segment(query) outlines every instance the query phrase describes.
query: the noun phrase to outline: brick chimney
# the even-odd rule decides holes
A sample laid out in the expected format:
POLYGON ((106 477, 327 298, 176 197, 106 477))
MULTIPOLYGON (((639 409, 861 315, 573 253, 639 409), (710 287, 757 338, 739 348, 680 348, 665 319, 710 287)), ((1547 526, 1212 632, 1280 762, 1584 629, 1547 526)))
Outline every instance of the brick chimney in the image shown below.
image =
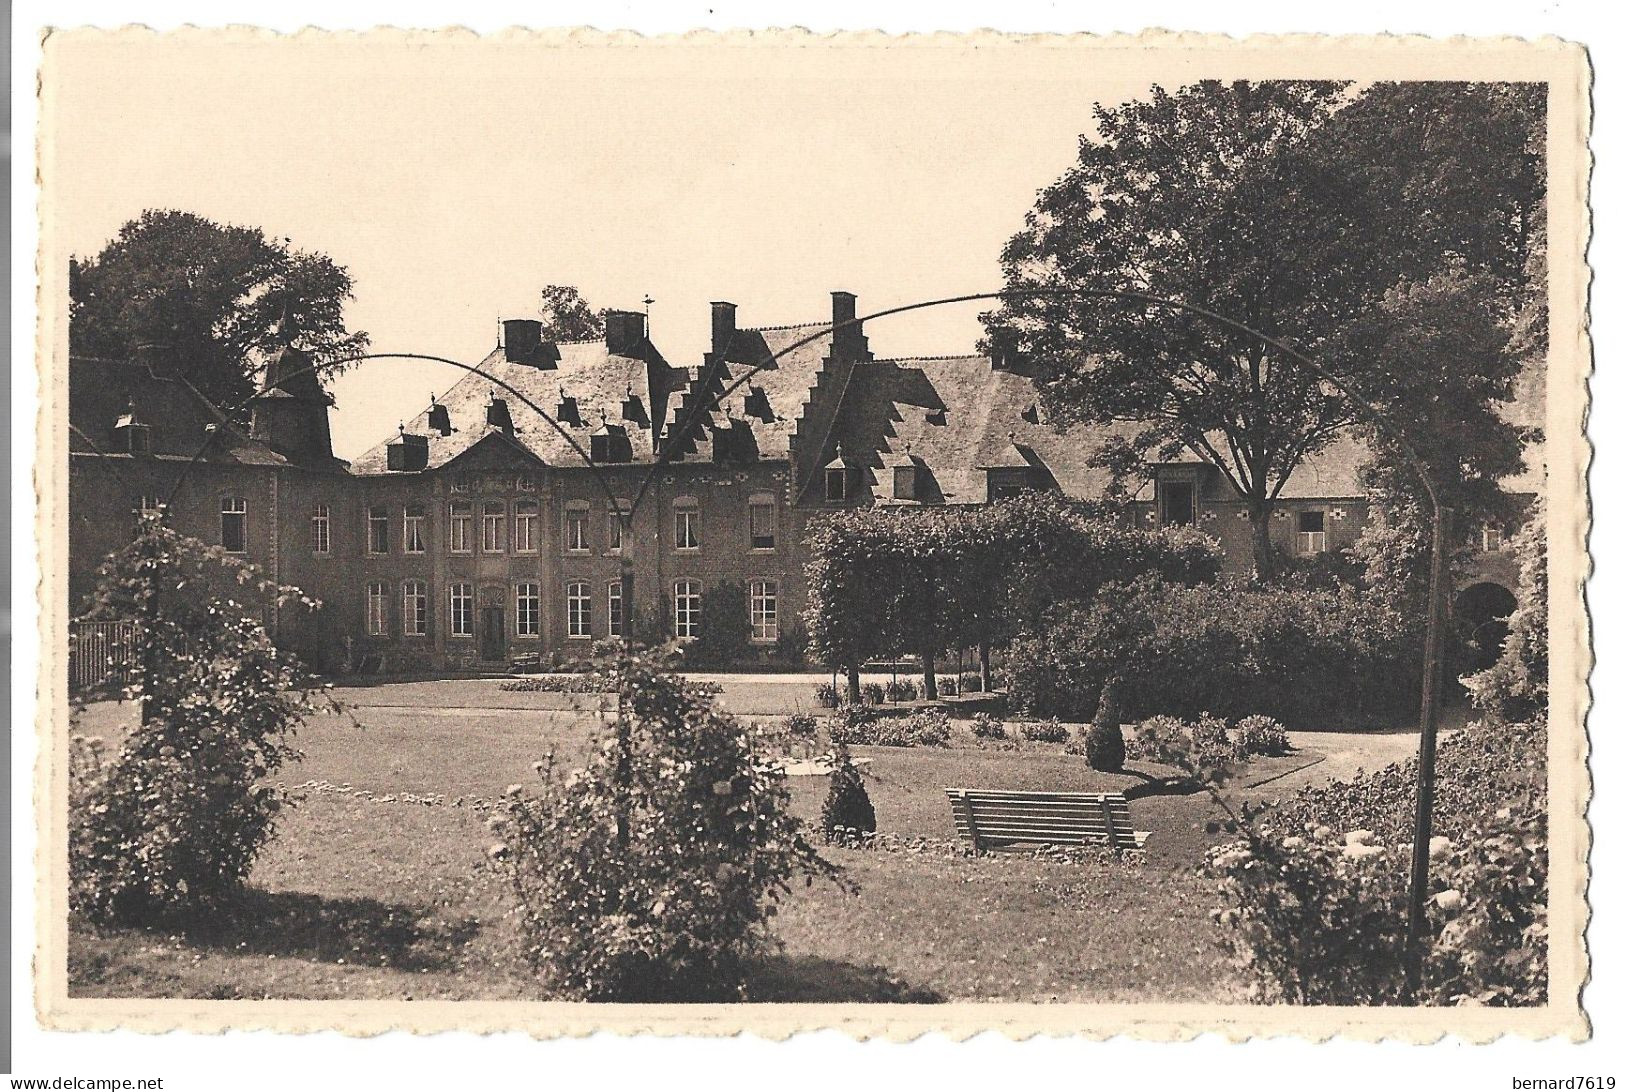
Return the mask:
POLYGON ((613 355, 626 356, 637 356, 646 337, 646 317, 642 312, 609 310, 605 316, 605 335, 608 352, 613 355))
MULTIPOLYGON (((865 352, 866 344, 861 323, 835 329, 832 338, 832 353, 849 359, 865 352)), ((856 295, 845 291, 833 291, 832 299, 831 324, 838 325, 856 319, 856 295)))
POLYGON ((725 352, 736 330, 736 304, 724 301, 715 301, 710 304, 711 308, 711 351, 715 354, 721 354, 725 352))
POLYGON ((504 359, 510 362, 550 367, 554 364, 544 356, 541 321, 534 319, 509 319, 503 321, 504 359))

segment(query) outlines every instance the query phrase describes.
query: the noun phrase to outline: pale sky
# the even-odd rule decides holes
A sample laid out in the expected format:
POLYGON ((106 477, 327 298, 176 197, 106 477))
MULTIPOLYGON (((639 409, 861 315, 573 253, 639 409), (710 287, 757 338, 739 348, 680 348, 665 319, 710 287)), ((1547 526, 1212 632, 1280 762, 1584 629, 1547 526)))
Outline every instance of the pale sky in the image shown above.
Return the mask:
MULTIPOLYGON (((673 364, 697 364, 709 338, 709 300, 737 302, 742 326, 825 319, 832 288, 858 293, 860 313, 921 299, 997 289, 999 252, 1041 189, 1071 164, 1094 103, 1142 95, 1151 82, 1130 65, 1081 66, 1076 52, 945 46, 914 49, 540 47, 515 41, 362 45, 354 39, 165 42, 78 37, 57 50, 57 147, 44 159, 59 202, 57 251, 88 256, 145 207, 178 207, 221 221, 255 225, 348 266, 357 287, 348 323, 371 333, 374 351, 430 352, 475 364, 495 343, 498 318, 533 315, 544 283, 576 284, 594 305, 635 309, 650 294, 654 340, 673 364)), ((372 362, 335 381, 334 448, 348 458, 376 443, 461 374, 434 364, 372 362)), ((979 332, 974 304, 878 322, 868 332, 881 355, 969 352, 979 332)))

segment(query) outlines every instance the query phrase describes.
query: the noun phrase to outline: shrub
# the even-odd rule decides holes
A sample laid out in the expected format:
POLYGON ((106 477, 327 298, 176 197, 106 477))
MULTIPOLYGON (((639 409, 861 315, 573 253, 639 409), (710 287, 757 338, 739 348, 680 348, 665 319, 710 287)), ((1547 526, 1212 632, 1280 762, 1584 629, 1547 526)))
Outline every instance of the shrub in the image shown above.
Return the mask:
POLYGON ((1012 642, 1006 661, 1012 701, 1034 713, 1091 721, 1103 686, 1113 675, 1120 677, 1123 715, 1131 721, 1162 713, 1193 719, 1206 710, 1230 719, 1262 712, 1289 726, 1321 727, 1389 721, 1413 713, 1419 692, 1415 647, 1401 636, 1407 627, 1377 600, 1350 590, 1328 591, 1297 587, 1185 586, 1146 579, 1131 585, 1108 585, 1092 602, 1057 605, 1043 628, 1012 642))
POLYGON ((498 689, 507 692, 595 693, 603 682, 591 675, 569 673, 571 674, 536 676, 505 681, 499 684, 498 689))
POLYGON ((809 638, 805 627, 797 620, 791 619, 782 623, 774 648, 777 658, 787 666, 799 668, 805 664, 809 638))
MULTIPOLYGON (((1244 842, 1211 851, 1207 866, 1222 881, 1223 905, 1216 915, 1232 954, 1257 1000, 1341 1004, 1398 1003, 1402 1000, 1402 962, 1415 760, 1347 781, 1304 790, 1292 800, 1263 814, 1244 842)), ((1431 940, 1421 1004, 1541 1004, 1547 996, 1547 808, 1544 724, 1473 725, 1439 744, 1428 912, 1431 940)))
POLYGON ((737 1000, 745 996, 747 966, 771 946, 765 927, 794 874, 836 876, 806 841, 791 813, 783 771, 761 753, 754 730, 714 711, 705 695, 634 657, 623 656, 601 669, 621 702, 615 729, 585 768, 563 777, 549 762, 537 764, 542 779, 535 795, 511 786, 491 823, 502 840, 487 851, 505 871, 517 902, 524 956, 556 997, 608 1001, 737 1000))
POLYGON ((911 679, 900 679, 887 682, 884 688, 885 701, 895 703, 916 701, 919 695, 916 685, 911 679))
POLYGON ((1544 502, 1537 500, 1523 526, 1515 536, 1512 543, 1520 565, 1517 607, 1508 620, 1508 630, 1499 659, 1489 668, 1465 680, 1475 706, 1492 718, 1504 722, 1544 717, 1548 700, 1548 613, 1547 542, 1544 502))
POLYGON ((807 714, 796 713, 785 717, 781 723, 781 729, 788 738, 800 742, 813 742, 817 736, 819 725, 817 718, 807 714))
POLYGON ((745 589, 737 583, 724 581, 705 589, 701 601, 701 615, 697 637, 684 648, 684 665, 700 668, 725 668, 740 662, 751 655, 749 616, 745 589))
POLYGON ((1188 747, 1188 732, 1185 723, 1177 718, 1166 716, 1154 716, 1142 720, 1136 727, 1133 738, 1126 745, 1128 755, 1140 760, 1165 765, 1175 765, 1188 747))
POLYGON ((938 692, 940 697, 954 697, 958 695, 959 690, 956 676, 952 675, 938 677, 937 682, 938 692))
POLYGON ((854 834, 872 834, 877 830, 875 813, 860 773, 852 763, 846 747, 837 745, 834 754, 834 764, 827 793, 820 816, 820 827, 826 842, 841 840, 854 834))
POLYGON ((882 717, 867 707, 849 707, 839 711, 832 720, 830 734, 832 742, 843 745, 867 745, 897 747, 927 746, 944 747, 949 743, 950 724, 946 715, 939 710, 924 710, 907 716, 882 717))
POLYGON ((842 693, 834 684, 827 682, 819 682, 815 688, 814 696, 819 705, 831 709, 839 707, 842 701, 842 693))
POLYGON ((981 712, 974 715, 971 720, 971 731, 974 738, 1002 740, 1007 738, 1006 728, 1002 720, 988 713, 981 712))
POLYGON ((1064 743, 1069 737, 1068 728, 1057 719, 1051 719, 1021 724, 1019 731, 1022 738, 1033 742, 1064 743))
POLYGON ((69 861, 70 907, 94 921, 142 923, 172 911, 204 909, 237 892, 271 835, 286 796, 267 780, 298 753, 290 744, 298 724, 318 707, 298 664, 277 650, 257 619, 270 602, 311 605, 295 591, 265 580, 258 569, 162 526, 155 517, 143 515, 135 540, 101 566, 88 617, 96 620, 127 619, 138 623, 142 644, 125 681, 105 683, 86 696, 139 701, 140 721, 111 758, 87 741, 72 750, 70 764, 69 861))
POLYGON ((1267 716, 1254 715, 1241 719, 1236 725, 1234 731, 1234 741, 1237 752, 1244 756, 1283 756, 1291 749, 1286 730, 1279 722, 1267 716))
POLYGON ((1091 769, 1109 772, 1121 772, 1125 759, 1125 744, 1120 727, 1092 724, 1087 728, 1084 740, 1084 756, 1091 769))
POLYGON ((860 697, 863 703, 869 705, 877 705, 884 702, 886 694, 883 685, 874 681, 860 685, 860 697))

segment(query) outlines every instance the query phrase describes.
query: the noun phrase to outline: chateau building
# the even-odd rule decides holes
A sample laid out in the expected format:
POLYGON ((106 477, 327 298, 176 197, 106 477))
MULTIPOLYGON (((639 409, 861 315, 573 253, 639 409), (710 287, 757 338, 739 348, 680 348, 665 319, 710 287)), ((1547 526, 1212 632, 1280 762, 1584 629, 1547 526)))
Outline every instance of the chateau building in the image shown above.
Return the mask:
MULTIPOLYGON (((1043 420, 1033 377, 990 356, 876 359, 856 318, 856 297, 835 291, 828 319, 796 326, 739 327, 734 303, 712 303, 710 349, 695 367, 670 364, 650 340, 643 313, 609 311, 602 340, 547 342, 536 319, 506 320, 501 343, 477 367, 376 446, 349 464, 333 456, 328 427, 330 400, 300 350, 285 347, 269 364, 246 430, 234 425, 159 357, 133 363, 77 358, 70 363, 70 594, 77 609, 102 558, 125 542, 131 524, 119 514, 164 504, 171 526, 243 557, 323 603, 316 613, 285 608, 270 620, 278 640, 324 671, 365 666, 391 672, 498 668, 520 659, 567 658, 636 624, 685 639, 699 633, 706 594, 726 583, 740 588, 753 645, 765 651, 794 636, 804 604, 805 528, 823 512, 854 505, 984 504, 1019 489, 1047 489, 1086 499, 1102 496, 1109 477, 1090 462, 1106 431, 1057 431, 1043 420)), ((1364 448, 1348 438, 1303 465, 1282 493, 1271 529, 1277 547, 1288 557, 1339 549, 1359 538, 1369 509, 1356 476, 1364 448)), ((1162 464, 1131 507, 1140 525, 1194 524, 1221 542, 1229 569, 1245 571, 1252 553, 1247 509, 1214 466, 1196 459, 1162 464)), ((1487 579, 1510 585, 1510 559, 1485 530, 1487 579)))

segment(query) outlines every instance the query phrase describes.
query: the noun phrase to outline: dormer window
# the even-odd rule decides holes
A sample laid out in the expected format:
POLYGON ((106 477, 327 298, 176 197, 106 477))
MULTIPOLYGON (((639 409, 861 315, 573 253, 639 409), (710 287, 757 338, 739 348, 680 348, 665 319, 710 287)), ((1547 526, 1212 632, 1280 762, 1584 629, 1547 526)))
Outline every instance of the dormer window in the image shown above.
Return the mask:
POLYGON ((151 428, 138 414, 132 398, 126 412, 117 419, 113 430, 118 446, 132 455, 146 454, 151 452, 151 428))
POLYGON ((622 403, 621 414, 623 420, 632 422, 640 427, 647 428, 650 424, 650 418, 640 398, 628 387, 625 398, 622 403))
POLYGON ((427 427, 443 436, 450 436, 453 430, 447 407, 438 403, 431 395, 431 404, 428 412, 427 427))
POLYGON ((486 417, 487 425, 498 428, 505 432, 512 432, 514 427, 506 400, 493 395, 488 402, 486 410, 486 417))
POLYGON ((555 417, 559 422, 579 427, 583 424, 580 414, 577 399, 566 395, 564 389, 560 386, 559 393, 559 401, 556 408, 555 417))
POLYGON ((834 502, 845 502, 848 498, 848 473, 846 467, 831 467, 825 469, 825 499, 834 502))
POLYGON ((752 385, 744 400, 743 406, 745 414, 766 423, 774 422, 776 418, 765 392, 761 387, 752 385))
POLYGON ((916 499, 917 469, 913 463, 893 467, 893 496, 898 499, 916 499))
POLYGON ((1195 523, 1195 480, 1162 480, 1158 487, 1160 496, 1161 520, 1163 526, 1191 525, 1195 523))

